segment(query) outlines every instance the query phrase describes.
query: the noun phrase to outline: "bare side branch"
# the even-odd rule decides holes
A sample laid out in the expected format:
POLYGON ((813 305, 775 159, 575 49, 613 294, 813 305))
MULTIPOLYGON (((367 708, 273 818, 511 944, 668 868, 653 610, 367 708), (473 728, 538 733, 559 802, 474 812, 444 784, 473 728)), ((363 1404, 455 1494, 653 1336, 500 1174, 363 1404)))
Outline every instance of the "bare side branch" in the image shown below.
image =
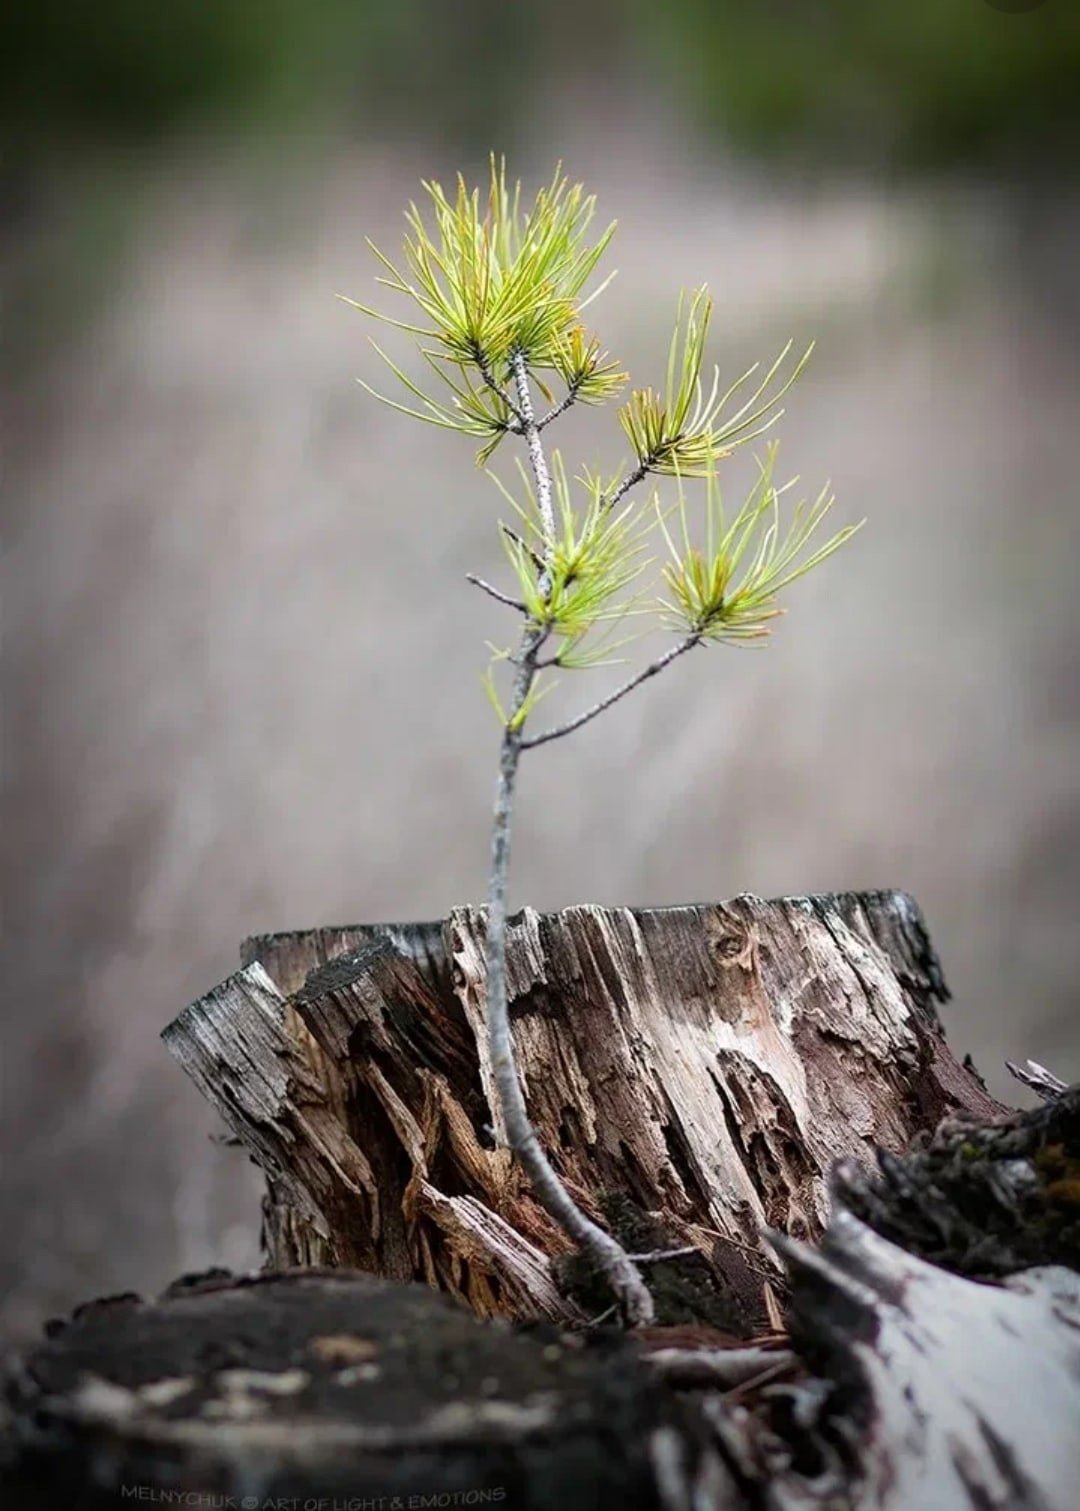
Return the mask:
POLYGON ((548 425, 558 418, 573 405, 577 398, 578 384, 572 384, 563 398, 555 404, 541 417, 536 420, 536 430, 541 433, 548 425))
POLYGON ((466 580, 480 589, 497 601, 522 613, 526 612, 525 604, 498 589, 476 574, 466 573, 466 580))
POLYGON ((649 470, 648 461, 640 461, 637 465, 623 478, 607 501, 608 508, 612 510, 630 490, 645 478, 649 470))
POLYGON ((586 724, 627 695, 644 682, 662 671, 677 658, 700 643, 703 639, 699 633, 691 633, 611 693, 572 719, 561 725, 553 727, 534 736, 523 738, 520 743, 523 750, 531 749, 567 735, 586 724))

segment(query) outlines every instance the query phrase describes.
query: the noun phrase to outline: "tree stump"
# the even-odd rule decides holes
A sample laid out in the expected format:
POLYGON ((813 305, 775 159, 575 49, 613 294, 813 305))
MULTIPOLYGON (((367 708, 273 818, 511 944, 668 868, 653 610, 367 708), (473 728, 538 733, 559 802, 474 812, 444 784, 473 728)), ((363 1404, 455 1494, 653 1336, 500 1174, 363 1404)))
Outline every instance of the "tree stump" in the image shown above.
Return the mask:
MULTIPOLYGON (((771 901, 746 896, 718 904, 656 910, 577 907, 544 916, 527 909, 510 921, 507 955, 513 1035, 531 1118, 551 1160, 579 1204, 638 1251, 677 1245, 696 1256, 659 1267, 651 1276, 664 1322, 704 1322, 747 1337, 776 1319, 785 1273, 762 1230, 816 1242, 826 1226, 828 1172, 837 1158, 868 1165, 879 1148, 898 1154, 948 1113, 991 1117, 1001 1110, 945 1043, 934 1005, 948 994, 917 906, 903 893, 881 892, 771 901)), ((441 924, 366 926, 262 937, 246 943, 244 969, 184 1011, 164 1033, 167 1045, 267 1174, 263 1243, 272 1268, 311 1263, 359 1268, 396 1280, 419 1279, 465 1301, 477 1315, 575 1321, 603 1301, 501 1143, 484 1030, 484 911, 463 907, 441 924)))

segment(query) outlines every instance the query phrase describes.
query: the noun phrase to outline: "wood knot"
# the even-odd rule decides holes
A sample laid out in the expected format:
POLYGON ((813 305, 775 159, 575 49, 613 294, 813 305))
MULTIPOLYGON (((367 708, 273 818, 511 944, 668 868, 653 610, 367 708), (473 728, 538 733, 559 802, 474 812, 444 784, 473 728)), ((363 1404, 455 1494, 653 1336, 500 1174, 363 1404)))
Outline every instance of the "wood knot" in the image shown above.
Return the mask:
POLYGON ((754 939, 752 931, 728 917, 714 915, 707 921, 707 945, 711 958, 724 967, 740 966, 748 970, 752 962, 754 939))
POLYGON ((734 934, 726 934, 711 941, 711 946, 713 953, 722 959, 730 961, 737 960, 744 951, 746 940, 734 934))

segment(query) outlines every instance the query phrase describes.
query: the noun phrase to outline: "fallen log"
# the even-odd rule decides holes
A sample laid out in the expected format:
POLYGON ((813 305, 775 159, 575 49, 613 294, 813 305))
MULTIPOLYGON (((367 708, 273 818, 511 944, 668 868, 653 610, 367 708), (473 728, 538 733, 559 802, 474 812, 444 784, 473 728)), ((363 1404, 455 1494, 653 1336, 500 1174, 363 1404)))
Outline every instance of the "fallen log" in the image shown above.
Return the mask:
MULTIPOLYGON (((829 1169, 838 1158, 869 1164, 878 1148, 898 1154, 947 1113, 993 1116, 1000 1108, 946 1046, 934 1004, 948 995, 917 905, 903 893, 882 892, 772 901, 747 896, 713 905, 655 910, 579 907, 544 916, 527 909, 510 922, 507 957, 513 1033, 530 1115, 551 1160, 579 1204, 638 1252, 688 1247, 696 1257, 655 1267, 650 1276, 664 1323, 700 1321, 746 1337, 775 1320, 786 1280, 764 1228, 813 1243, 825 1229, 829 1169)), ((566 1239, 535 1201, 501 1140, 484 1033, 484 912, 466 907, 440 924, 373 926, 268 936, 247 942, 244 969, 184 1011, 164 1033, 167 1045, 267 1174, 263 1241, 271 1268, 311 1263, 356 1267, 398 1280, 419 1279, 462 1299, 479 1315, 576 1321, 605 1307, 604 1293, 567 1250, 566 1239)))
POLYGON ((1069 1511, 1076 1506, 1080 1467, 1080 1086, 1056 1092, 1051 1105, 984 1124, 957 1117, 942 1122, 927 1145, 899 1159, 882 1156, 877 1173, 853 1167, 838 1170, 834 1188, 835 1213, 819 1249, 774 1234, 772 1240, 791 1275, 790 1342, 807 1366, 806 1378, 763 1388, 750 1410, 732 1414, 729 1397, 702 1403, 728 1459, 775 1511, 821 1506, 930 1511, 1069 1511), (919 1256, 933 1251, 949 1268, 919 1256), (982 1223, 983 1243, 970 1242, 982 1223), (966 1277, 997 1276, 996 1284, 966 1277))

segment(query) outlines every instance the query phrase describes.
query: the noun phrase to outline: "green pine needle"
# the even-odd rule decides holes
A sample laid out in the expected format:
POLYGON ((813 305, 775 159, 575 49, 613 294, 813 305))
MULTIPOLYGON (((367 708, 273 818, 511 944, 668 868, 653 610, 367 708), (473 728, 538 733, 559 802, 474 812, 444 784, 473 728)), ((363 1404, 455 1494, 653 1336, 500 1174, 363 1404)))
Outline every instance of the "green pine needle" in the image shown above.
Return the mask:
POLYGON ((618 511, 609 510, 600 478, 589 474, 575 480, 579 488, 572 488, 560 452, 554 450, 551 468, 556 507, 556 526, 553 538, 545 531, 531 483, 523 467, 520 471, 526 501, 521 504, 496 476, 494 480, 522 522, 521 533, 502 530, 504 546, 516 577, 516 591, 533 623, 574 644, 571 659, 582 665, 580 643, 589 632, 609 619, 623 616, 629 607, 621 595, 649 564, 644 558, 646 526, 644 505, 630 504, 618 511), (546 570, 538 574, 538 563, 546 564, 546 570), (583 503, 575 494, 584 492, 583 503))
POLYGON ((685 477, 706 477, 716 462, 760 435, 780 418, 779 402, 798 377, 811 353, 808 349, 785 380, 777 380, 791 349, 790 341, 759 384, 733 415, 725 413, 730 402, 738 395, 757 370, 753 367, 721 395, 719 391, 719 369, 715 367, 708 391, 701 380, 706 338, 714 304, 703 286, 688 298, 680 297, 669 354, 664 393, 649 388, 634 390, 618 416, 640 466, 653 473, 685 477))
MULTIPOLYGON (((566 386, 567 401, 601 403, 617 394, 627 377, 582 325, 581 312, 610 281, 610 275, 585 297, 585 289, 614 232, 614 223, 596 237, 590 235, 596 200, 557 169, 549 186, 540 190, 528 212, 522 211, 520 183, 508 186, 505 163, 492 158, 486 197, 459 178, 452 198, 437 182, 426 183, 428 220, 415 204, 409 206, 401 267, 368 242, 386 273, 376 282, 410 299, 420 314, 417 320, 401 320, 353 300, 344 301, 368 316, 423 339, 425 354, 436 378, 452 390, 448 402, 421 391, 383 352, 379 354, 420 405, 420 409, 375 395, 403 412, 484 440, 478 459, 484 462, 513 424, 513 414, 497 390, 507 383, 510 357, 522 352, 535 376, 540 370, 554 372, 566 386), (467 374, 476 368, 486 380, 478 385, 467 374)), ((536 379, 549 400, 554 397, 547 385, 536 379)))
POLYGON ((860 528, 862 523, 845 527, 816 547, 809 546, 835 501, 827 486, 809 506, 804 500, 796 505, 786 526, 782 525, 780 499, 792 484, 776 487, 773 482, 778 445, 772 444, 759 466, 758 476, 738 512, 729 520, 726 516, 714 467, 707 474, 705 538, 704 551, 691 541, 685 498, 680 490, 681 543, 675 543, 662 517, 658 520, 672 555, 662 572, 670 597, 659 604, 672 626, 710 640, 737 644, 762 641, 770 633, 772 621, 784 611, 777 600, 782 591, 838 550, 860 528))

